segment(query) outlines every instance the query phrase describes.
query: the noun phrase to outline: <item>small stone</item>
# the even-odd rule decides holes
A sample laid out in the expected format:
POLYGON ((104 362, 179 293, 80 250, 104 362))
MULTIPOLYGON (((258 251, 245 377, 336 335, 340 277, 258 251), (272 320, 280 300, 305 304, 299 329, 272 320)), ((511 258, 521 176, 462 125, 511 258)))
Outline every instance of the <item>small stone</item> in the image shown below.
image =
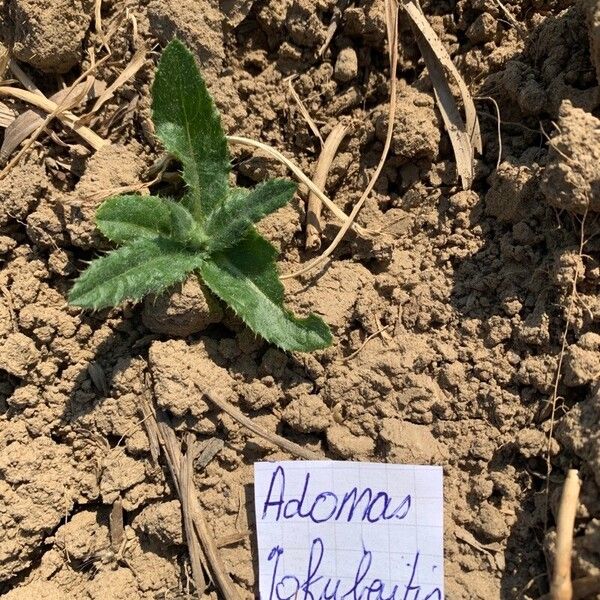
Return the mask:
POLYGON ((12 333, 7 335, 6 339, 0 342, 0 368, 17 377, 24 377, 35 363, 39 361, 41 356, 32 339, 21 333, 12 333))
POLYGON ((334 70, 334 78, 340 82, 346 82, 350 81, 356 77, 358 73, 358 59, 355 50, 351 47, 346 47, 340 51, 337 57, 334 70))

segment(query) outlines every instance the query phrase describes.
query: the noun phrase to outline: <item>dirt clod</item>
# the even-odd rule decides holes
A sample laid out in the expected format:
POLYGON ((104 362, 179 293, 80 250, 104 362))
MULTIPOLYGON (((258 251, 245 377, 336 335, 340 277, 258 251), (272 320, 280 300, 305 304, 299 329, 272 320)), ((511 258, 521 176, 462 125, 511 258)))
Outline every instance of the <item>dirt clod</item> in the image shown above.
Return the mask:
POLYGON ((9 0, 8 9, 11 20, 14 24, 13 45, 13 53, 18 60, 22 60, 43 71, 51 73, 65 73, 75 66, 82 58, 82 43, 90 25, 93 13, 93 0, 56 0, 51 3, 41 0, 9 0))
POLYGON ((582 214, 588 210, 600 212, 600 120, 583 110, 572 106, 570 102, 566 101, 561 106, 558 125, 559 133, 553 138, 550 147, 549 160, 541 181, 541 188, 549 204, 558 208, 582 214))
POLYGON ((355 78, 358 72, 358 60, 356 52, 351 46, 341 49, 336 59, 334 74, 336 80, 344 83, 350 81, 355 78))
POLYGON ((570 346, 566 352, 564 361, 565 375, 564 381, 567 386, 577 386, 589 384, 600 380, 600 335, 592 332, 588 332, 582 336, 577 343, 570 346))
POLYGON ((157 297, 149 296, 144 300, 143 322, 151 331, 178 337, 185 337, 204 330, 211 324, 219 322, 224 315, 220 304, 204 286, 199 283, 197 277, 191 276, 183 283, 157 297))
POLYGON ((13 375, 19 377, 24 377, 32 366, 39 360, 40 354, 35 345, 33 340, 21 333, 9 333, 3 341, 0 341, 0 368, 13 375))

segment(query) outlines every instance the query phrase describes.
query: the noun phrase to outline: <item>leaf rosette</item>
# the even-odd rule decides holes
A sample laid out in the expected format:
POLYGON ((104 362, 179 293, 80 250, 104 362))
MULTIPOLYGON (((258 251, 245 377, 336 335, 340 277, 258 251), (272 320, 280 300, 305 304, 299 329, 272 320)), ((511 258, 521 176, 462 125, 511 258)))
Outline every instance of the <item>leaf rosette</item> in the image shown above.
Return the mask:
POLYGON ((312 314, 305 318, 295 317, 284 305, 284 289, 277 272, 275 248, 256 231, 254 224, 292 200, 297 185, 285 179, 268 180, 251 189, 229 187, 230 160, 227 142, 218 113, 192 55, 181 42, 174 40, 165 49, 161 57, 152 90, 152 111, 157 135, 169 153, 181 162, 186 191, 181 201, 155 196, 123 195, 109 198, 98 208, 96 219, 98 229, 119 247, 92 262, 76 281, 69 295, 69 303, 86 308, 97 309, 115 306, 126 300, 140 301, 147 294, 156 294, 181 281, 191 272, 197 272, 211 291, 229 306, 254 332, 270 342, 288 351, 311 351, 331 345, 331 332, 321 318, 312 314))

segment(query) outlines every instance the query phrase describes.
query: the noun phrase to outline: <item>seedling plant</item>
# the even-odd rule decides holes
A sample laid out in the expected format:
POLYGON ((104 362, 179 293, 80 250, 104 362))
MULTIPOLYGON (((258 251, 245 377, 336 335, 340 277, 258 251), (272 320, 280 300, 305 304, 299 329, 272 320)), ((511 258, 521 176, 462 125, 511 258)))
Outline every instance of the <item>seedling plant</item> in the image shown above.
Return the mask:
POLYGON ((257 232, 254 224, 290 201, 296 190, 296 183, 283 179, 270 179, 251 189, 229 186, 230 160, 227 141, 217 111, 192 55, 181 42, 174 40, 165 49, 161 57, 152 90, 152 110, 156 133, 168 152, 181 162, 186 191, 181 201, 157 196, 121 195, 110 198, 99 206, 96 216, 97 227, 106 237, 120 247, 94 260, 76 281, 69 296, 70 304, 93 309, 117 306, 126 299, 138 301, 148 294, 158 294, 195 272, 211 291, 229 306, 258 335, 287 351, 311 351, 331 345, 331 334, 324 321, 312 313, 307 318, 297 318, 283 306, 284 290, 277 272, 275 248, 257 232))

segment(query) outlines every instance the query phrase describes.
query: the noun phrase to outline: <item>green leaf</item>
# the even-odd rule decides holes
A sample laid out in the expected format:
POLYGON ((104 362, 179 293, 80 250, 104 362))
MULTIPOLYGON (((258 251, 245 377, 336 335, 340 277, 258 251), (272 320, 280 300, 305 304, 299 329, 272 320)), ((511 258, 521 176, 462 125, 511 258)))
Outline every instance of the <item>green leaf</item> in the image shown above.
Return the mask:
POLYGON ((139 300, 148 293, 159 293, 168 287, 183 280, 187 274, 199 266, 202 259, 202 254, 185 250, 182 246, 166 239, 158 238, 141 238, 130 244, 115 250, 100 258, 93 261, 77 280, 69 295, 69 303, 86 308, 99 309, 117 305, 126 299, 139 300))
POLYGON ((161 235, 169 236, 171 229, 171 202, 162 198, 152 196, 130 195, 123 195, 110 198, 101 204, 96 213, 96 223, 99 230, 110 240, 120 244, 125 243, 141 238, 149 238, 161 235))
POLYGON ((204 281, 213 292, 230 306, 254 332, 285 350, 292 351, 310 351, 326 347, 331 344, 331 334, 326 324, 318 317, 312 314, 304 319, 298 319, 283 307, 284 293, 283 287, 278 277, 275 261, 276 251, 273 246, 258 234, 254 229, 250 229, 247 236, 236 245, 221 252, 208 256, 199 269, 204 281))
POLYGON ((156 132, 168 151, 177 157, 183 164, 183 177, 189 187, 189 208, 198 223, 224 200, 227 194, 230 162, 226 138, 221 125, 220 118, 192 55, 180 41, 174 40, 163 50, 152 90, 153 119, 156 126, 156 132))
POLYGON ((289 202, 297 189, 297 185, 292 181, 281 179, 273 179, 260 184, 251 190, 240 188, 233 188, 223 204, 210 214, 204 226, 204 230, 208 239, 207 243, 210 251, 218 251, 235 245, 246 233, 251 225, 289 202))
POLYGON ((193 235, 198 226, 194 220, 191 214, 182 204, 176 203, 172 203, 170 217, 171 233, 174 240, 184 244, 190 243, 193 235))

